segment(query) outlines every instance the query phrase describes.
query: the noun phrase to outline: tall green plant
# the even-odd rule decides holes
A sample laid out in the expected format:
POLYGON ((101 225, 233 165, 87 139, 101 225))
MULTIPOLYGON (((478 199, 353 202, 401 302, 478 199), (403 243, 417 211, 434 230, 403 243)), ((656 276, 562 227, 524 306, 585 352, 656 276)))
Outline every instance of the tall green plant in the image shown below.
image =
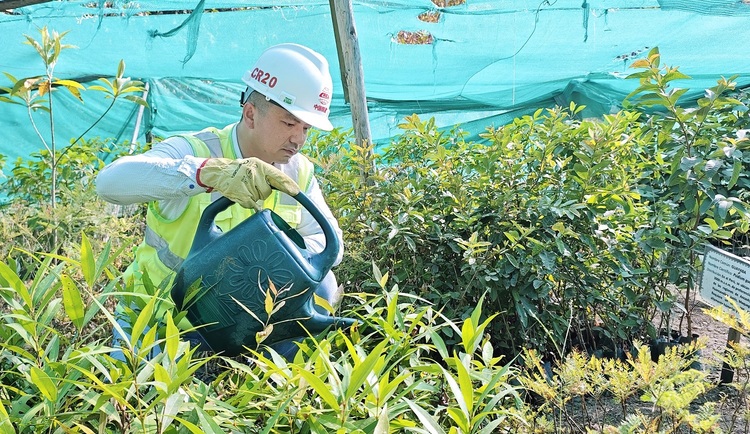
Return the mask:
POLYGON ((631 66, 642 71, 629 75, 629 79, 638 79, 641 83, 628 97, 637 107, 651 111, 646 126, 646 131, 654 145, 653 164, 651 177, 643 180, 641 190, 646 200, 652 201, 655 216, 660 216, 654 223, 655 229, 662 231, 661 236, 666 248, 662 263, 665 280, 683 290, 687 337, 693 333, 691 312, 697 283, 703 244, 708 242, 727 243, 738 233, 745 233, 750 227, 746 205, 736 196, 750 186, 750 180, 746 174, 747 165, 750 161, 742 152, 750 147, 750 141, 735 138, 737 115, 732 109, 742 105, 741 101, 727 94, 736 87, 733 78, 719 80, 716 86, 706 90, 704 97, 697 100, 697 107, 681 107, 679 100, 688 90, 674 87, 676 81, 691 78, 674 67, 662 66, 658 48, 653 48, 645 59, 636 60, 631 66))
POLYGON ((18 79, 7 72, 5 75, 12 83, 10 87, 0 87, 7 96, 0 96, 0 101, 26 106, 30 123, 47 152, 45 162, 51 170, 50 180, 50 204, 54 208, 57 201, 57 172, 65 154, 75 145, 97 124, 105 117, 118 99, 123 98, 141 105, 147 105, 144 99, 134 93, 144 92, 143 83, 123 76, 125 67, 124 61, 120 61, 114 80, 99 78, 100 84, 87 87, 72 79, 61 79, 55 76, 55 68, 62 52, 75 47, 62 42, 68 32, 48 31, 46 26, 40 30, 40 40, 24 34, 25 43, 33 47, 42 61, 44 68, 44 73, 38 76, 18 79), (67 148, 58 153, 58 140, 55 128, 55 103, 54 94, 59 88, 64 88, 83 103, 82 92, 88 90, 103 93, 105 98, 112 100, 100 117, 76 138, 71 140, 67 148), (32 115, 37 111, 43 111, 48 117, 49 143, 32 115))

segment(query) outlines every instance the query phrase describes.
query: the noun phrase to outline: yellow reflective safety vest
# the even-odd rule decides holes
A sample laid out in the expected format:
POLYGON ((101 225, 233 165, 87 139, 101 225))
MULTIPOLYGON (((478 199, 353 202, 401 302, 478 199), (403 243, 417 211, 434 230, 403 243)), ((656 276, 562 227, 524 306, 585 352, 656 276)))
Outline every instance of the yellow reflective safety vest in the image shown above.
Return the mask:
MULTIPOLYGON (((217 192, 199 194, 190 198, 188 205, 179 217, 172 219, 165 218, 160 211, 157 201, 149 202, 147 211, 145 240, 137 248, 134 261, 125 272, 125 280, 132 279, 134 291, 139 294, 147 292, 141 279, 143 271, 147 271, 149 277, 155 288, 162 286, 167 288, 171 286, 171 279, 188 254, 203 210, 221 195, 217 192)), ((233 136, 236 123, 221 129, 208 128, 196 133, 182 136, 191 144, 195 156, 207 158, 211 157, 236 158, 233 136)), ((264 208, 270 209, 283 218, 293 229, 300 224, 303 207, 296 200, 274 189, 272 194, 264 201, 264 208)), ((302 154, 297 154, 282 170, 295 180, 303 192, 308 192, 314 173, 314 165, 302 154)), ((225 232, 236 226, 255 212, 244 208, 235 204, 218 214, 214 222, 225 232)))

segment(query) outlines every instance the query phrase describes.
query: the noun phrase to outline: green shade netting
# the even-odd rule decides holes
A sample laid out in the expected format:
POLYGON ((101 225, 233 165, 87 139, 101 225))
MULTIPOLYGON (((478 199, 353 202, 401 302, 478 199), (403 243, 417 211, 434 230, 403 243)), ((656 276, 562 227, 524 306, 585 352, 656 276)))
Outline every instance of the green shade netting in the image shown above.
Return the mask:
MULTIPOLYGON (((586 116, 596 116, 618 110, 624 97, 639 83, 623 78, 634 71, 629 64, 655 46, 660 48, 663 64, 674 66, 693 78, 677 84, 689 89, 685 101, 697 98, 720 77, 738 76, 738 86, 750 85, 750 4, 744 1, 608 0, 507 1, 491 0, 468 0, 466 5, 440 8, 429 0, 353 1, 373 140, 382 145, 398 134, 403 117, 416 113, 425 119, 433 116, 440 127, 459 125, 474 139, 489 126, 497 126, 542 107, 566 106, 572 101, 587 105, 586 116), (434 42, 423 45, 406 45, 396 42, 399 31, 429 31, 434 42), (436 24, 419 20, 419 14, 431 11, 442 14, 436 24)), ((121 59, 126 62, 126 75, 149 83, 148 107, 136 132, 137 109, 123 100, 88 136, 143 141, 146 131, 158 136, 228 124, 240 118, 239 93, 245 88, 239 78, 267 46, 294 41, 311 47, 328 57, 335 85, 331 119, 335 127, 351 128, 351 113, 344 97, 329 1, 193 1, 151 1, 57 1, 30 6, 0 15, 0 70, 18 78, 40 75, 44 67, 32 48, 24 43, 24 34, 39 39, 38 27, 69 32, 64 41, 79 48, 63 52, 54 75, 93 84, 96 78, 113 76, 121 59)), ((85 92, 83 105, 64 91, 55 92, 57 136, 63 142, 84 132, 110 102, 85 92)), ((0 103, 0 120, 4 133, 0 141, 0 151, 10 160, 42 148, 24 107, 0 103)), ((35 114, 38 124, 46 125, 46 116, 35 114)), ((11 82, 0 75, 0 84, 7 87, 11 82)))

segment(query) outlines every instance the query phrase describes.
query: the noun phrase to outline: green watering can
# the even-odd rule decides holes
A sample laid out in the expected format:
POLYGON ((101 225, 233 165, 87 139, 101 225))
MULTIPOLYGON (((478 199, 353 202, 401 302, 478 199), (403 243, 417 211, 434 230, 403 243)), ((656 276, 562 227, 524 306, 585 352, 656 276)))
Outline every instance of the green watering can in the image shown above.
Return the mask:
POLYGON ((322 228, 325 238, 325 249, 318 254, 310 256, 302 253, 305 246, 302 237, 277 214, 268 209, 257 212, 224 234, 214 222, 216 216, 235 202, 223 197, 210 204, 203 212, 189 254, 178 270, 170 293, 178 309, 186 310, 188 318, 212 351, 231 356, 247 352, 247 348, 255 349, 258 342, 257 333, 270 330, 265 325, 273 323, 272 331, 261 342, 267 344, 320 332, 330 326, 349 327, 357 320, 326 315, 316 311, 313 294, 333 265, 340 250, 338 237, 330 223, 302 192, 292 197, 309 211, 322 228), (266 293, 275 299, 270 319, 266 307, 266 293), (269 279, 278 293, 269 290, 269 279))

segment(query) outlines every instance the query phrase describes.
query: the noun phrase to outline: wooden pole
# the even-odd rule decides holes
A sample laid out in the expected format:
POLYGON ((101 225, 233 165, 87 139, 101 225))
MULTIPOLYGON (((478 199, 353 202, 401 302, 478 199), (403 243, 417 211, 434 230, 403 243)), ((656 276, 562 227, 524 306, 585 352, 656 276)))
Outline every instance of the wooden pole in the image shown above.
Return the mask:
POLYGON ((337 50, 339 55, 345 99, 351 106, 354 133, 358 145, 370 145, 371 137, 363 73, 356 29, 351 0, 329 0, 336 38, 337 50))
MULTIPOLYGON (((725 362, 722 367, 719 384, 727 384, 732 382, 734 375, 734 369, 725 362)), ((736 344, 740 342, 741 334, 735 328, 730 328, 728 332, 727 347, 726 353, 727 352, 731 351, 732 344, 736 344)))

